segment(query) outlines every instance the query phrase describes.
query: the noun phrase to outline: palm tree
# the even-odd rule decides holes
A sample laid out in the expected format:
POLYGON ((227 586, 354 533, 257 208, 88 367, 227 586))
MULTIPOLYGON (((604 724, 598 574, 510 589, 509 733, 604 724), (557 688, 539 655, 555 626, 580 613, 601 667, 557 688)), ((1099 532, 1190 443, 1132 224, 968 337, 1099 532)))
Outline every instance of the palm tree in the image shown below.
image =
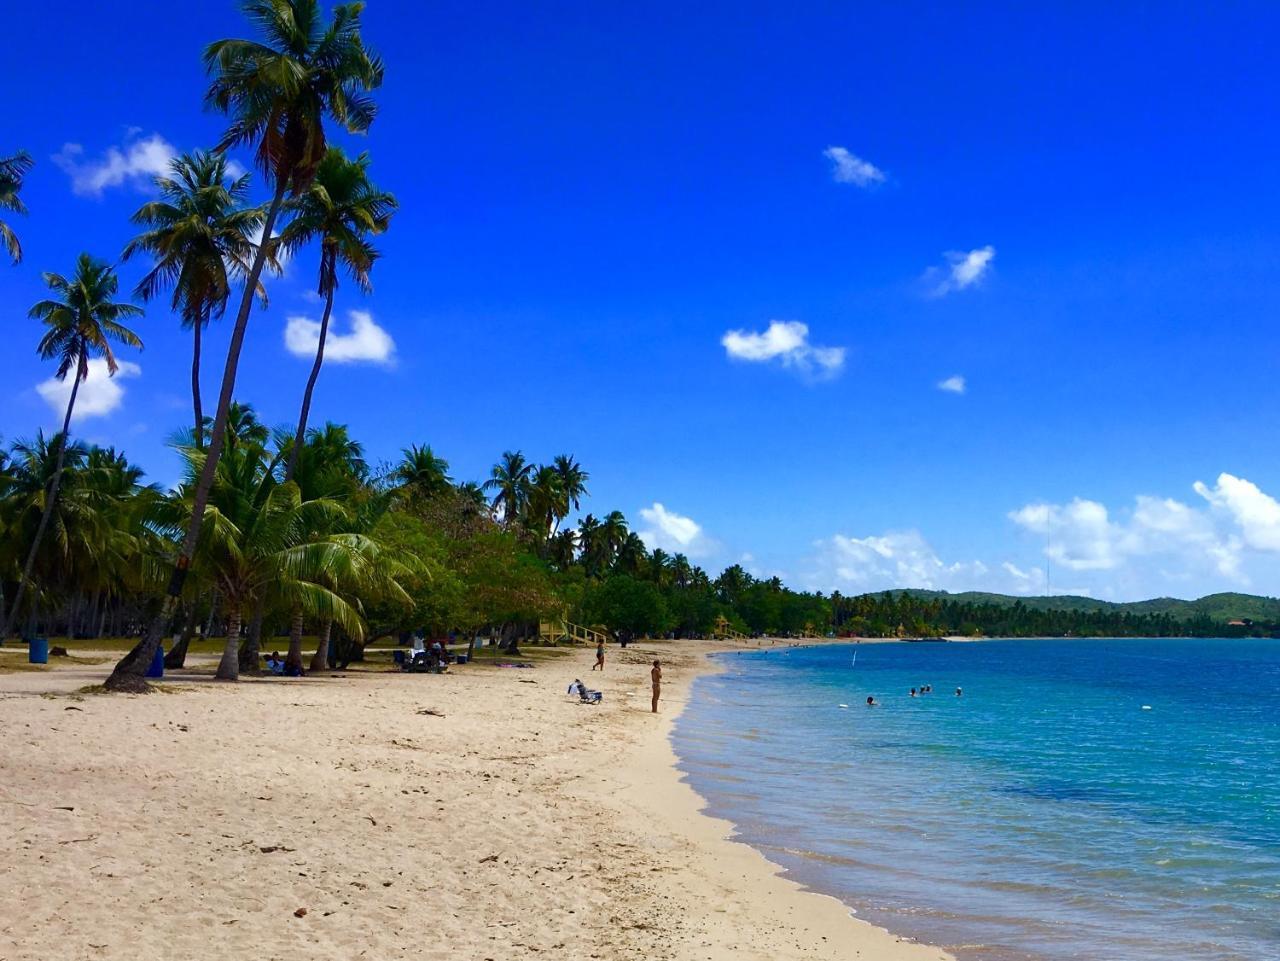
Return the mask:
POLYGON ((615 564, 618 569, 626 573, 633 574, 637 573, 648 556, 647 548, 642 538, 635 532, 631 530, 627 535, 615 558, 615 564))
POLYGON ((601 529, 600 521, 592 514, 588 513, 578 523, 578 542, 580 549, 580 558, 588 575, 593 576, 599 573, 602 568, 600 547, 601 543, 600 533, 601 529))
POLYGON ((580 506, 580 500, 588 494, 586 483, 589 479, 589 475, 571 455, 563 454, 555 457, 553 461, 553 466, 560 478, 563 493, 567 501, 569 508, 576 511, 580 506))
POLYGON ((297 454, 303 445, 313 392, 323 363, 325 344, 338 281, 339 267, 343 267, 364 293, 372 291, 369 274, 379 255, 368 239, 368 235, 384 233, 398 204, 393 196, 376 188, 368 178, 369 156, 365 153, 350 161, 340 148, 330 147, 319 164, 314 179, 306 191, 296 196, 289 206, 294 217, 281 234, 280 244, 293 254, 313 239, 320 239, 321 252, 317 291, 325 299, 314 363, 304 392, 298 425, 285 476, 286 481, 293 476, 297 454))
POLYGON ((64 381, 68 374, 74 374, 58 445, 57 460, 45 500, 40 522, 33 539, 11 608, 0 632, 0 641, 7 637, 27 586, 40 545, 57 500, 69 437, 69 429, 80 385, 88 376, 90 358, 100 357, 105 360, 108 374, 113 377, 119 368, 110 342, 141 348, 141 339, 119 321, 144 313, 137 305, 112 301, 118 290, 118 278, 109 266, 84 253, 79 256, 75 275, 71 280, 54 273, 44 273, 44 282, 58 298, 40 301, 31 308, 29 316, 44 323, 46 330, 38 345, 41 359, 58 359, 57 378, 64 381))
POLYGON ((522 516, 529 496, 530 480, 535 466, 526 461, 521 452, 505 451, 499 463, 492 468, 491 477, 482 486, 483 490, 494 492, 492 502, 494 510, 501 509, 503 526, 509 530, 522 516))
MULTIPOLYGON (((131 217, 133 222, 148 228, 125 247, 122 257, 126 260, 139 253, 151 254, 156 263, 138 284, 135 293, 148 302, 165 290, 172 289, 172 309, 180 314, 184 328, 193 331, 193 351, 191 381, 196 447, 203 448, 204 424, 200 394, 201 334, 212 318, 223 316, 235 280, 247 277, 257 250, 255 235, 262 229, 265 212, 261 207, 246 207, 250 178, 248 173, 228 183, 228 162, 222 154, 199 151, 174 159, 170 165, 172 176, 155 179, 163 199, 145 204, 131 217)), ((265 289, 259 284, 256 291, 265 305, 265 289)), ((278 267, 272 254, 268 264, 278 267)))
POLYGON ((391 478, 399 484, 401 488, 419 496, 429 498, 443 493, 451 489, 452 480, 449 474, 449 465, 446 460, 435 455, 430 445, 412 445, 402 450, 402 459, 392 472, 391 478))
POLYGON ((565 492, 561 475, 554 466, 546 465, 537 468, 530 481, 526 506, 526 526, 541 540, 546 541, 554 532, 556 524, 569 513, 569 500, 565 492))
POLYGON ((456 487, 457 499, 462 514, 469 519, 483 515, 488 516, 489 508, 488 499, 481 485, 473 481, 466 481, 456 487))
MULTIPOLYGON (((21 151, 11 156, 0 158, 0 210, 5 210, 24 215, 27 210, 19 195, 25 176, 33 166, 33 160, 26 152, 21 151)), ((15 264, 20 263, 22 258, 22 249, 17 236, 4 220, 0 220, 0 242, 15 264)))
POLYGON ((168 587, 166 599, 141 641, 118 664, 105 685, 112 690, 145 690, 144 674, 174 609, 192 560, 223 445, 225 422, 234 391, 236 372, 254 296, 266 259, 274 248, 273 231, 287 192, 297 196, 307 189, 326 151, 325 116, 354 134, 366 131, 377 112, 369 93, 382 84, 382 61, 364 46, 360 33, 361 2, 335 6, 331 23, 324 25, 317 0, 244 0, 243 12, 263 33, 263 41, 231 39, 214 42, 204 52, 205 65, 215 76, 204 98, 209 105, 233 118, 216 149, 221 152, 236 146, 256 145, 255 163, 273 181, 274 193, 263 224, 262 239, 251 265, 232 332, 208 452, 193 494, 193 508, 168 587))
POLYGON ((626 542, 629 532, 628 525, 624 515, 619 511, 610 511, 601 523, 600 537, 605 565, 611 564, 617 557, 620 550, 626 542))

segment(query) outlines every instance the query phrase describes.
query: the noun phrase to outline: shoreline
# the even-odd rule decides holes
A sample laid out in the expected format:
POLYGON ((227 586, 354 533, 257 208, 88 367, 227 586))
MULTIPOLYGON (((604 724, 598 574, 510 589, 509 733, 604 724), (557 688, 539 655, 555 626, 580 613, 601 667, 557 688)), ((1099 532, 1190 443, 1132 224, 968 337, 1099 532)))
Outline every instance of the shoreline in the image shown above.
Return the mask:
MULTIPOLYGON (((698 849, 699 860, 689 867, 692 880, 734 891, 742 903, 713 910, 723 916, 707 934, 696 957, 722 961, 743 957, 770 959, 842 959, 864 955, 885 961, 954 961, 954 957, 943 950, 891 932, 857 916, 853 908, 837 898, 808 887, 785 876, 785 869, 746 842, 734 839, 736 824, 706 812, 708 802, 694 789, 683 772, 671 736, 698 677, 724 671, 713 655, 766 648, 748 643, 713 642, 700 651, 692 671, 681 679, 671 710, 663 714, 660 743, 643 743, 638 751, 640 762, 631 779, 632 788, 648 783, 649 818, 668 831, 677 833, 698 849)), ((854 643, 847 639, 810 638, 795 642, 778 638, 777 648, 854 643)), ((860 643, 899 643, 897 638, 868 638, 860 643)))
POLYGON ((857 917, 839 900, 804 888, 750 845, 729 839, 734 826, 704 813, 705 802, 685 780, 669 736, 697 677, 718 668, 709 654, 758 645, 679 641, 611 648, 605 675, 591 673, 592 652, 574 648, 533 655, 535 670, 469 666, 442 676, 352 671, 302 679, 251 679, 232 685, 209 681, 212 659, 195 659, 196 673, 169 675, 164 693, 143 696, 75 694, 104 676, 111 663, 0 675, 0 762, 8 775, 0 790, 0 814, 9 829, 0 835, 0 955, 14 961, 175 961, 215 954, 229 961, 376 958, 508 960, 542 954, 594 960, 761 961, 948 961, 946 952, 890 933, 857 917), (582 706, 564 695, 575 675, 606 694, 601 707, 582 706), (648 667, 655 657, 664 662, 663 711, 649 713, 648 667))

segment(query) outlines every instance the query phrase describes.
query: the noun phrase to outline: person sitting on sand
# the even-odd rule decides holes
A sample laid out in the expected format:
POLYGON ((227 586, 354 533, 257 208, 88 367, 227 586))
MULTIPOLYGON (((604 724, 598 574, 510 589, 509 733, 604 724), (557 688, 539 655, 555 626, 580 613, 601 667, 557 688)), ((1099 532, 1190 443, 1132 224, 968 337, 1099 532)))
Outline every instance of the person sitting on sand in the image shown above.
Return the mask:
POLYGON ((652 704, 651 709, 652 713, 657 713, 660 695, 662 674, 660 661, 654 660, 651 672, 652 696, 652 704))
POLYGON ((272 652, 267 658, 265 663, 268 670, 274 675, 282 675, 285 665, 278 652, 272 652))
POLYGON ((605 661, 605 654, 604 641, 598 641, 596 652, 596 661, 591 670, 599 669, 603 673, 605 661))

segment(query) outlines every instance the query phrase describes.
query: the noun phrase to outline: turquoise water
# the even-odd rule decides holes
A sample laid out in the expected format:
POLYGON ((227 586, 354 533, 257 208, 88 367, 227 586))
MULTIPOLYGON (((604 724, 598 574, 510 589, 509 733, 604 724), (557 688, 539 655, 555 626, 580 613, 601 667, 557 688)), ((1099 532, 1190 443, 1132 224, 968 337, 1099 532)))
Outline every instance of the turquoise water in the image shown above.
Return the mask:
POLYGON ((736 823, 739 839, 758 847, 799 881, 842 899, 868 920, 974 958, 1112 961, 1280 959, 1280 640, 1107 639, 863 645, 849 646, 774 649, 721 656, 725 672, 700 678, 673 736, 684 770, 713 813, 736 823), (931 683, 935 693, 912 699, 907 690, 931 683), (869 694, 883 703, 875 709, 864 705, 869 694))

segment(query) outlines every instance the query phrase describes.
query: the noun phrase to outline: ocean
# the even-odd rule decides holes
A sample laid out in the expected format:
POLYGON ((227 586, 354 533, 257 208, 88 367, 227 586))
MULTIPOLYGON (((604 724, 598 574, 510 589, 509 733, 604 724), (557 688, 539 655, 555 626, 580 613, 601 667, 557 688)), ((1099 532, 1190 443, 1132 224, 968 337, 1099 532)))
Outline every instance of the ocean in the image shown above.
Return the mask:
POLYGON ((683 770, 712 813, 735 822, 737 839, 754 845, 807 887, 839 897, 863 919, 982 961, 1085 959, 1089 961, 1280 961, 1280 641, 1243 639, 1070 639, 784 647, 720 655, 722 673, 700 677, 672 736, 683 770), (932 684, 933 693, 911 699, 908 689, 932 684))

